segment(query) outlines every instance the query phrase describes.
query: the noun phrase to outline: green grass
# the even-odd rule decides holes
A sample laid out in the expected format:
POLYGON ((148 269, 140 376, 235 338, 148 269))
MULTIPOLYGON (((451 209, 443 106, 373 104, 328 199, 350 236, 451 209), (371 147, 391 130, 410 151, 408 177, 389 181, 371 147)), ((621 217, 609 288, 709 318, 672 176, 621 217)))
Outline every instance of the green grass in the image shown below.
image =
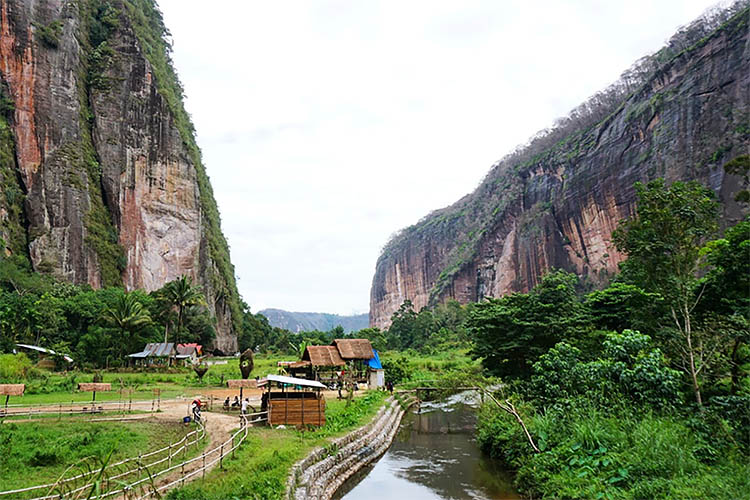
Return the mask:
POLYGON ((39 422, 18 424, 6 423, 0 426, 0 490, 10 490, 43 483, 55 482, 70 465, 88 457, 103 458, 113 449, 112 463, 145 451, 157 449, 180 439, 188 430, 179 424, 170 425, 147 422, 82 422, 39 422))
MULTIPOLYGON (((141 370, 102 372, 102 381, 111 384, 113 390, 109 392, 99 392, 96 396, 96 401, 114 401, 129 398, 127 391, 123 397, 118 390, 122 387, 133 391, 132 400, 149 400, 154 398, 153 389, 160 389, 162 400, 180 396, 191 397, 205 389, 216 388, 226 388, 226 380, 241 378, 237 358, 229 358, 227 365, 212 365, 201 382, 191 368, 178 369, 167 372, 141 370)), ((11 397, 10 404, 20 405, 51 404, 91 401, 93 395, 89 392, 77 392, 78 383, 93 381, 94 373, 74 371, 67 373, 50 373, 41 378, 13 382, 22 382, 26 384, 26 393, 20 397, 11 397)), ((293 359, 293 356, 268 355, 256 357, 254 369, 250 378, 261 377, 277 372, 277 361, 293 359)))
POLYGON ((347 407, 345 401, 327 401, 326 418, 326 425, 320 429, 302 432, 292 429, 272 429, 267 427, 250 429, 248 437, 234 458, 224 461, 224 470, 215 469, 203 480, 170 492, 167 498, 174 500, 214 500, 235 498, 265 500, 279 499, 283 497, 287 481, 292 465, 318 446, 323 446, 332 438, 340 436, 367 423, 381 406, 386 394, 381 391, 369 391, 347 407))

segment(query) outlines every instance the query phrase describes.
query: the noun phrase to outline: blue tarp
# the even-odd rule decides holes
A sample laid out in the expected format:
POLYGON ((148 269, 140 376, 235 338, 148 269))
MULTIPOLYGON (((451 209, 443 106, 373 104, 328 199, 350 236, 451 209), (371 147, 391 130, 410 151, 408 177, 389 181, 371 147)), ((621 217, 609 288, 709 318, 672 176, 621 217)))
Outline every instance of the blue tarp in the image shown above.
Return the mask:
POLYGON ((373 369, 382 369, 382 365, 379 358, 378 351, 374 349, 373 348, 374 357, 368 361, 368 366, 373 369))

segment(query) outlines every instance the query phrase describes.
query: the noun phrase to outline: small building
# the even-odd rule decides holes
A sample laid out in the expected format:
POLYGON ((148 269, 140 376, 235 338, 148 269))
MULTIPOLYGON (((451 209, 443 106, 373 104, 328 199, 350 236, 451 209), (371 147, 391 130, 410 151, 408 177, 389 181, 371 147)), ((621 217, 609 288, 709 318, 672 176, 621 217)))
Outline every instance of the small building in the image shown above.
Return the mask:
POLYGON ((177 353, 176 358, 184 364, 192 364, 197 363, 202 356, 202 346, 196 343, 187 343, 183 344, 177 344, 177 353))
POLYGON ((307 346, 302 356, 302 360, 291 364, 287 366, 287 371, 294 377, 304 378, 321 381, 327 384, 334 384, 338 377, 337 372, 347 365, 341 357, 336 346, 307 346))
POLYGON ((267 391, 263 393, 261 411, 268 411, 268 424, 273 425, 286 425, 303 426, 308 425, 321 426, 325 425, 325 400, 320 391, 326 388, 323 384, 317 381, 277 375, 269 375, 258 383, 259 387, 267 387, 267 391), (273 385, 277 385, 274 391, 273 385))
POLYGON ((148 343, 141 352, 128 355, 129 360, 137 366, 169 366, 170 360, 176 357, 177 353, 173 343, 148 343))
POLYGON ((33 345, 19 343, 15 345, 17 348, 32 352, 38 355, 37 367, 52 370, 55 368, 55 361, 49 357, 53 356, 61 356, 70 366, 74 360, 70 356, 58 353, 54 350, 33 345))
POLYGON ((339 353, 341 358, 346 362, 348 370, 350 371, 354 381, 364 383, 368 382, 369 366, 369 361, 375 357, 374 349, 372 347, 371 342, 367 339, 335 339, 331 345, 336 347, 339 353))

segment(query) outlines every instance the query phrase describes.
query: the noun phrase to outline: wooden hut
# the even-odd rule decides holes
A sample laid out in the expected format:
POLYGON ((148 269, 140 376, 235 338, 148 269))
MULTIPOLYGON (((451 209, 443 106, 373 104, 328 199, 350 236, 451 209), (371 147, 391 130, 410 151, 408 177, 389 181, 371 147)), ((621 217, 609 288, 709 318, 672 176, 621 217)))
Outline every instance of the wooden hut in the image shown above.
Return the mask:
POLYGON ((298 377, 321 381, 328 384, 335 383, 337 376, 336 371, 342 369, 346 364, 335 346, 308 346, 303 353, 302 360, 298 362, 288 365, 288 369, 291 375, 298 377))
POLYGON ((368 382, 368 362, 375 357, 375 354, 370 341, 367 339, 335 339, 332 344, 338 352, 342 360, 344 360, 348 367, 354 380, 358 382, 368 382))
POLYGON ((303 426, 308 425, 321 426, 325 425, 325 400, 320 391, 326 387, 321 383, 311 380, 275 375, 268 375, 266 379, 259 382, 260 386, 267 386, 267 392, 263 394, 261 411, 268 411, 268 421, 270 425, 286 425, 303 426), (275 383, 277 387, 275 391, 272 387, 275 383))

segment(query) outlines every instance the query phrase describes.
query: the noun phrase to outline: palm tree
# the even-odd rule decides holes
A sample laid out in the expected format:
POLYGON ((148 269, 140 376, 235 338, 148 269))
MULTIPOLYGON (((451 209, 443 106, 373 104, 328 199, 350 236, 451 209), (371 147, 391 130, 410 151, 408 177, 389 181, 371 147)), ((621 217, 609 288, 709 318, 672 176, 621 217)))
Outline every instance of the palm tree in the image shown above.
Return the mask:
POLYGON ((136 338, 134 334, 138 329, 151 323, 151 318, 148 312, 138 300, 136 295, 132 293, 123 293, 117 300, 113 307, 109 307, 104 311, 103 321, 109 326, 118 329, 122 340, 117 343, 120 357, 127 341, 136 338))
MULTIPOLYGON (((177 314, 174 337, 175 345, 177 344, 178 336, 182 329, 185 309, 194 306, 205 305, 205 299, 199 287, 195 285, 189 276, 183 275, 183 276, 165 285, 162 290, 162 297, 169 306, 170 309, 176 309, 177 314)), ((167 341, 167 330, 165 330, 165 344, 167 341)))

